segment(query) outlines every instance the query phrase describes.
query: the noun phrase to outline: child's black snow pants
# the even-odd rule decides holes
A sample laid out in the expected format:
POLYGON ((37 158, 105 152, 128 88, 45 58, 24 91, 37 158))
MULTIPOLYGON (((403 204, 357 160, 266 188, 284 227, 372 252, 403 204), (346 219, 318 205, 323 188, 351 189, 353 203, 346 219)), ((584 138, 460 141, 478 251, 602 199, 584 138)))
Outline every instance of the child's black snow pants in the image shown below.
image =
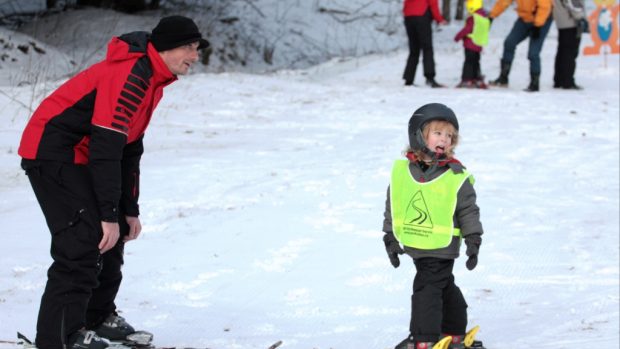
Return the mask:
POLYGON ((462 71, 462 81, 467 81, 476 80, 481 78, 480 59, 481 56, 480 53, 472 50, 465 49, 465 59, 462 71))
POLYGON ((416 342, 437 342, 441 334, 461 335, 465 334, 467 323, 467 305, 461 292, 454 282, 453 269, 454 259, 421 258, 414 261, 417 272, 413 282, 412 309, 410 331, 416 342))
POLYGON ((99 324, 116 309, 114 302, 122 278, 121 269, 123 262, 123 246, 122 237, 128 233, 128 225, 124 219, 119 219, 121 236, 115 247, 104 254, 100 256, 98 245, 102 237, 102 231, 99 211, 88 168, 84 166, 53 161, 23 160, 21 167, 25 170, 44 215, 51 234, 51 255, 53 262, 48 271, 48 280, 41 301, 37 324, 36 344, 38 349, 60 349, 70 334, 84 327, 88 328, 99 324))

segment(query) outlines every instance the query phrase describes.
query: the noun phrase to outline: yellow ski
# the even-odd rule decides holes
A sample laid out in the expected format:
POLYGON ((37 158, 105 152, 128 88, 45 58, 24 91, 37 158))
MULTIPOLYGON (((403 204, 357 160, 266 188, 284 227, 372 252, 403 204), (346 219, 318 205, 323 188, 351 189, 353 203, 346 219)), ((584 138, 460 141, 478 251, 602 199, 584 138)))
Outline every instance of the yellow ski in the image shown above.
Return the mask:
POLYGON ((436 345, 433 345, 432 349, 449 349, 449 347, 452 341, 452 337, 450 336, 446 336, 435 344, 436 345))
POLYGON ((476 326, 472 328, 466 333, 463 341, 464 345, 466 348, 470 348, 473 345, 475 337, 480 328, 477 324, 476 326))

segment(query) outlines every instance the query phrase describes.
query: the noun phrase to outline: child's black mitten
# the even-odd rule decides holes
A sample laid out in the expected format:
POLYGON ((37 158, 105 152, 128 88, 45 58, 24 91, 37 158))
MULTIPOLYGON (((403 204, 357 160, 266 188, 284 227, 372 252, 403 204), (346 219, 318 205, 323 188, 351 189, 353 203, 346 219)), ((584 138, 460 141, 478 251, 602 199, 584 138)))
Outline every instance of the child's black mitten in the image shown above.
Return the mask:
POLYGON ((396 268, 400 266, 400 261, 398 255, 404 253, 404 250, 403 250, 392 232, 388 232, 384 235, 383 239, 388 256, 393 267, 396 268))
POLYGON ((469 258, 466 262, 466 266, 468 270, 472 270, 476 267, 478 260, 478 256, 479 250, 481 243, 481 238, 480 234, 472 234, 465 237, 465 243, 467 247, 466 250, 466 254, 469 258))

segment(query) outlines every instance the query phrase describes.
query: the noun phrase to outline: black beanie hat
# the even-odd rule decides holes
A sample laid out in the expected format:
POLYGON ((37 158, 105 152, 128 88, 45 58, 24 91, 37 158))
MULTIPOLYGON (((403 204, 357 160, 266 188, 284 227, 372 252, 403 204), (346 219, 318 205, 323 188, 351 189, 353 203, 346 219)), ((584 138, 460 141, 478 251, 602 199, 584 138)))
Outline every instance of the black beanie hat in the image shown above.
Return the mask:
POLYGON ((196 25, 192 19, 182 16, 175 15, 162 18, 157 25, 152 31, 151 36, 151 41, 157 51, 164 51, 172 49, 195 42, 200 42, 198 47, 200 50, 209 46, 209 42, 203 38, 196 25))

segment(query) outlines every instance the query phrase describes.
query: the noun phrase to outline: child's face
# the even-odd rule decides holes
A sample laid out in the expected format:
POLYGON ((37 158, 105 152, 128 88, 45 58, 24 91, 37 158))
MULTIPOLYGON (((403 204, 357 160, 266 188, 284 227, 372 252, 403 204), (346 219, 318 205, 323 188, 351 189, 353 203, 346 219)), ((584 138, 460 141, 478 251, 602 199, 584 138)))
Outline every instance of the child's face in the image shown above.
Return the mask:
POLYGON ((429 130, 428 134, 426 138, 427 147, 432 151, 438 154, 444 154, 451 149, 454 135, 454 129, 452 125, 448 123, 443 123, 432 121, 428 126, 429 130))

